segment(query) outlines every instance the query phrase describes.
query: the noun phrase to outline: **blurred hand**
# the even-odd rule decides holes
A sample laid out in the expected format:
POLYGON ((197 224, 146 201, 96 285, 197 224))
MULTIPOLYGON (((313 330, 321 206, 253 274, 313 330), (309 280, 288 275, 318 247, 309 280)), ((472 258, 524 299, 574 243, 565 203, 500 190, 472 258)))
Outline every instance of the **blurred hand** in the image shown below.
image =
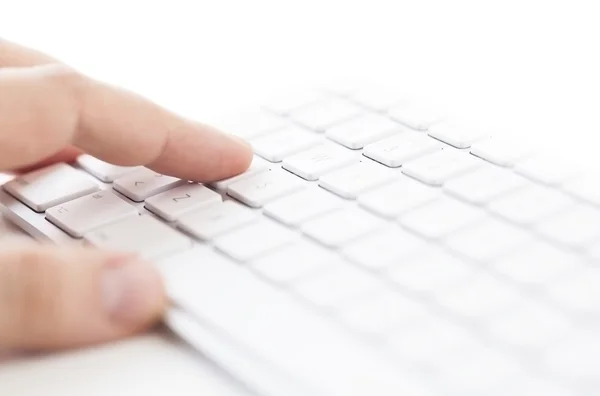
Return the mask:
MULTIPOLYGON (((182 118, 130 92, 87 78, 71 68, 39 52, 0 39, 0 172, 12 171, 17 173, 59 161, 70 162, 83 152, 117 165, 129 166, 142 165, 164 174, 200 182, 217 180, 243 172, 249 166, 252 156, 249 146, 208 126, 182 118)), ((87 248, 72 248, 20 243, 9 246, 0 245, 0 349, 47 349, 71 347, 113 340, 131 335, 149 328, 161 317, 165 304, 165 294, 161 279, 150 264, 139 260, 136 256, 87 248)))

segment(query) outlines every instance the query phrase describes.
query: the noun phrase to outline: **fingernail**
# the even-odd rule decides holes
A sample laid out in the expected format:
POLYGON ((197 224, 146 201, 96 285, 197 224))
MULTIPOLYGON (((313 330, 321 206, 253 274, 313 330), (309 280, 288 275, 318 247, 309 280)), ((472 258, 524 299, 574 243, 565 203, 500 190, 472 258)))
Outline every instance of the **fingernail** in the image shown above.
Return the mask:
POLYGON ((253 148, 252 147, 250 143, 242 138, 238 136, 231 134, 228 135, 234 140, 240 143, 249 149, 253 148))
POLYGON ((164 290, 159 274, 151 265, 142 261, 135 260, 122 262, 120 265, 108 264, 104 270, 102 282, 102 297, 105 310, 112 320, 126 326, 142 326, 157 319, 162 312, 165 303, 164 290))

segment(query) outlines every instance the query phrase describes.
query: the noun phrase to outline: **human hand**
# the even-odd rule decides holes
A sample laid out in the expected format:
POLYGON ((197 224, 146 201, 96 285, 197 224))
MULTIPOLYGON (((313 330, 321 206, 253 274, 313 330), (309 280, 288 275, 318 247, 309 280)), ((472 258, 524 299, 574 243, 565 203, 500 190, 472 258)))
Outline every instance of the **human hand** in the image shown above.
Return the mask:
MULTIPOLYGON (((142 165, 164 174, 200 182, 217 180, 243 172, 249 166, 252 156, 251 148, 243 142, 209 127, 178 116, 134 94, 88 78, 44 54, 0 39, 0 171, 20 172, 59 161, 71 161, 83 151, 112 164, 127 166, 142 165)), ((150 264, 142 261, 134 255, 79 247, 75 248, 20 243, 0 247, 0 349, 48 349, 73 347, 118 339, 147 329, 159 320, 165 307, 165 292, 160 277, 150 264)))

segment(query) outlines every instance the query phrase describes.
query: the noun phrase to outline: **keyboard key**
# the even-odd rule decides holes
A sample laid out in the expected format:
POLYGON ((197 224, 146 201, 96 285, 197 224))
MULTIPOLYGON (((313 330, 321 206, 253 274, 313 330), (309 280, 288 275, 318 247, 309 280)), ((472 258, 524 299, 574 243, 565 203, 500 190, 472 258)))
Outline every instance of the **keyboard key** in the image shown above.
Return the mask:
POLYGON ((331 266, 335 265, 339 260, 333 252, 322 247, 316 244, 303 241, 296 241, 264 255, 249 264, 252 269, 263 276, 278 284, 285 284, 296 281, 305 277, 317 274, 321 271, 327 270, 331 266))
POLYGON ((454 150, 444 150, 405 163, 402 168, 403 173, 427 184, 438 186, 442 185, 451 178, 459 176, 483 166, 485 164, 474 157, 460 151, 454 150))
POLYGON ((271 98, 264 104, 264 108, 272 112, 282 115, 287 115, 294 110, 310 104, 320 102, 325 99, 324 94, 316 90, 308 90, 297 91, 271 98))
POLYGON ((282 170, 275 170, 268 172, 260 173, 256 175, 231 184, 227 190, 228 194, 251 207, 258 208, 262 207, 265 203, 303 189, 308 186, 304 182, 292 175, 282 170))
POLYGON ((129 218, 99 228, 89 232, 84 235, 84 239, 89 243, 97 247, 104 249, 137 253, 146 259, 158 259, 188 249, 192 247, 192 240, 184 235, 149 215, 142 215, 129 218))
POLYGON ((493 263, 494 270, 511 279, 519 282, 534 285, 542 285, 552 281, 568 274, 573 273, 581 269, 582 265, 581 259, 574 255, 565 252, 545 242, 536 242, 522 249, 519 249, 512 253, 501 258, 493 263))
POLYGON ((51 222, 73 237, 80 238, 89 231, 130 217, 134 218, 139 215, 136 208, 114 193, 109 190, 94 193, 59 205, 51 208, 46 211, 46 218, 51 222))
POLYGON ((526 245, 532 241, 532 236, 523 230, 494 219, 487 218, 482 222, 450 236, 446 241, 446 245, 460 254, 474 260, 486 262, 490 260, 507 254, 522 246, 526 245))
POLYGON ((43 212, 51 207, 89 194, 99 190, 99 186, 79 171, 64 163, 57 163, 19 176, 4 184, 3 189, 9 193, 32 209, 37 212, 43 212))
POLYGON ((248 169, 244 172, 238 175, 225 179, 211 183, 209 185, 219 191, 225 191, 229 185, 256 175, 260 173, 268 171, 270 164, 263 159, 255 155, 248 169))
POLYGON ((515 171, 520 174, 532 180, 549 185, 557 185, 573 177, 579 172, 574 166, 568 165, 567 161, 561 159, 554 155, 539 154, 535 156, 518 163, 515 166, 515 171))
POLYGON ((398 263, 390 267, 385 276, 404 290, 422 293, 426 296, 455 285, 461 282, 466 282, 468 277, 472 276, 475 272, 474 268, 463 261, 441 250, 432 250, 428 251, 398 263))
POLYGON ((569 197, 555 190, 544 187, 534 185, 530 185, 494 200, 489 205, 490 211, 512 222, 522 225, 531 225, 568 208, 573 202, 569 197))
POLYGON ((103 182, 110 183, 132 172, 141 168, 140 166, 130 167, 113 165, 86 154, 78 156, 77 164, 84 170, 98 179, 103 182))
POLYGON ((486 160, 494 164, 505 167, 513 167, 518 162, 532 155, 532 149, 526 146, 510 140, 497 138, 493 138, 477 143, 473 144, 470 150, 471 154, 486 160))
POLYGON ((221 195, 213 191, 202 185, 193 183, 188 183, 147 199, 145 203, 146 208, 164 219, 168 221, 174 221, 187 212, 209 205, 221 202, 222 200, 221 195))
POLYGON ((301 226, 303 233, 329 247, 338 247, 344 244, 376 230, 383 225, 383 221, 365 211, 355 208, 348 208, 330 213, 313 220, 308 221, 301 226))
POLYGON ((523 302, 523 298, 515 289, 485 273, 481 273, 471 277, 463 284, 458 284, 453 287, 442 290, 435 295, 436 302, 452 312, 459 315, 476 319, 484 319, 483 316, 490 316, 497 314, 515 306, 523 302))
POLYGON ((397 176, 391 170, 368 160, 356 164, 327 174, 321 177, 319 181, 320 186, 343 198, 350 199, 355 199, 358 195, 394 180, 397 176))
POLYGON ((247 140, 284 128, 289 123, 283 118, 257 109, 255 110, 248 110, 242 111, 236 114, 231 114, 215 121, 213 125, 226 133, 232 134, 247 140))
POLYGON ((439 114, 432 110, 427 108, 414 105, 400 105, 389 110, 388 114, 393 119, 409 127, 418 131, 427 131, 432 126, 442 121, 442 117, 439 114))
POLYGON ((255 153, 271 162, 281 162, 284 158, 310 148, 318 144, 321 140, 318 135, 298 127, 288 127, 252 140, 250 140, 255 153))
POLYGON ((339 315, 344 322, 357 329, 363 332, 375 335, 382 335, 394 329, 401 328, 411 328, 420 325, 428 313, 427 307, 398 293, 387 290, 383 290, 371 295, 366 296, 361 300, 342 308, 339 315))
POLYGON ((351 149, 360 149, 368 144, 382 139, 395 133, 400 132, 405 128, 387 118, 377 115, 371 114, 367 114, 362 116, 356 117, 335 126, 327 130, 326 135, 328 138, 338 143, 351 149))
POLYGON ((572 313, 579 314, 583 320, 592 320, 597 321, 600 317, 600 269, 596 267, 590 267, 574 273, 570 276, 561 277, 554 283, 547 285, 545 291, 551 300, 558 304, 572 313))
POLYGON ((215 247, 236 260, 243 262, 259 257, 259 256, 291 242, 298 237, 296 234, 276 223, 265 219, 260 220, 241 227, 240 228, 215 238, 213 242, 215 247))
POLYGON ((427 238, 435 239, 444 237, 469 225, 475 223, 483 218, 483 212, 454 199, 444 196, 430 203, 408 212, 400 217, 400 223, 409 229, 427 238))
POLYGON ((328 307, 341 306, 345 303, 349 303, 353 300, 370 293, 381 289, 384 286, 373 276, 356 268, 349 264, 339 263, 339 265, 332 266, 326 271, 297 283, 294 287, 295 291, 310 302, 323 307, 328 307))
POLYGON ((363 154, 368 157, 389 167, 398 167, 402 165, 406 162, 440 150, 443 147, 441 143, 422 134, 415 132, 407 131, 365 146, 363 154))
POLYGON ((494 338, 506 343, 522 348, 540 349, 554 343, 567 333, 570 328, 568 319, 538 303, 529 302, 526 304, 520 305, 499 315, 491 317, 489 322, 485 324, 486 330, 494 338))
POLYGON ((397 181, 358 196, 358 203, 363 207, 381 216, 389 218, 394 218, 412 209, 433 201, 441 195, 439 189, 427 186, 411 178, 400 175, 397 181))
POLYGON ((374 111, 383 112, 396 105, 403 102, 398 93, 392 90, 369 87, 368 88, 356 89, 350 96, 352 100, 374 111))
POLYGON ((458 198, 473 204, 483 205, 495 198, 529 184, 528 180, 521 177, 509 171, 492 166, 487 166, 476 171, 448 181, 443 187, 446 192, 458 198))
POLYGON ((290 117, 302 125, 317 132, 324 132, 329 128, 337 124, 359 115, 363 112, 359 107, 347 101, 340 99, 329 99, 301 107, 291 112, 290 117))
POLYGON ((318 180, 323 174, 343 167, 356 162, 354 154, 350 151, 335 144, 325 144, 286 158, 283 162, 283 168, 307 180, 318 180))
POLYGON ((344 203, 341 199, 321 189, 309 188, 276 200, 265 205, 263 211, 266 215, 286 225, 295 226, 318 216, 341 208, 344 203))
POLYGON ((430 127, 428 131, 429 136, 430 136, 457 148, 463 149, 471 147, 472 144, 485 138, 485 134, 481 131, 462 126, 455 125, 448 123, 440 123, 430 127))
POLYGON ((583 248, 590 245, 594 242, 600 240, 600 212, 586 207, 580 206, 570 210, 562 212, 537 225, 536 228, 539 233, 545 237, 551 240, 576 249, 583 248))
POLYGON ((589 174, 575 179, 564 184, 563 187, 568 193, 577 198, 588 202, 594 205, 600 206, 600 174, 589 174))
POLYGON ((163 192, 186 183, 186 181, 173 177, 160 174, 146 168, 142 168, 117 180, 113 183, 113 188, 117 191, 123 194, 135 202, 141 202, 149 197, 163 192))
POLYGON ((177 223, 178 227, 200 239, 209 240, 219 235, 258 220, 258 216, 253 211, 242 205, 232 201, 224 201, 224 203, 212 205, 190 212, 179 218, 177 223))
POLYGON ((349 260, 369 269, 379 270, 401 262, 425 249, 426 245, 424 241, 405 231, 398 227, 393 227, 366 236, 355 242, 345 247, 342 251, 342 255, 349 260))

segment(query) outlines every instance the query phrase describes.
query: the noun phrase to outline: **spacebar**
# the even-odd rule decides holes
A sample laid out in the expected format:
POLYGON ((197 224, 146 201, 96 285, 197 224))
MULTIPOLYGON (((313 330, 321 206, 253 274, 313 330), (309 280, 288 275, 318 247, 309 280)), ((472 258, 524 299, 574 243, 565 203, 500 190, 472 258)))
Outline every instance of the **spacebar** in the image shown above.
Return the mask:
POLYGON ((295 379, 308 384, 325 395, 394 395, 403 394, 420 395, 426 393, 408 379, 394 362, 383 358, 366 346, 362 346, 351 337, 314 313, 292 297, 262 281, 244 268, 204 246, 199 247, 163 261, 159 265, 165 277, 171 299, 186 311, 220 329, 261 359, 282 370, 295 379))

